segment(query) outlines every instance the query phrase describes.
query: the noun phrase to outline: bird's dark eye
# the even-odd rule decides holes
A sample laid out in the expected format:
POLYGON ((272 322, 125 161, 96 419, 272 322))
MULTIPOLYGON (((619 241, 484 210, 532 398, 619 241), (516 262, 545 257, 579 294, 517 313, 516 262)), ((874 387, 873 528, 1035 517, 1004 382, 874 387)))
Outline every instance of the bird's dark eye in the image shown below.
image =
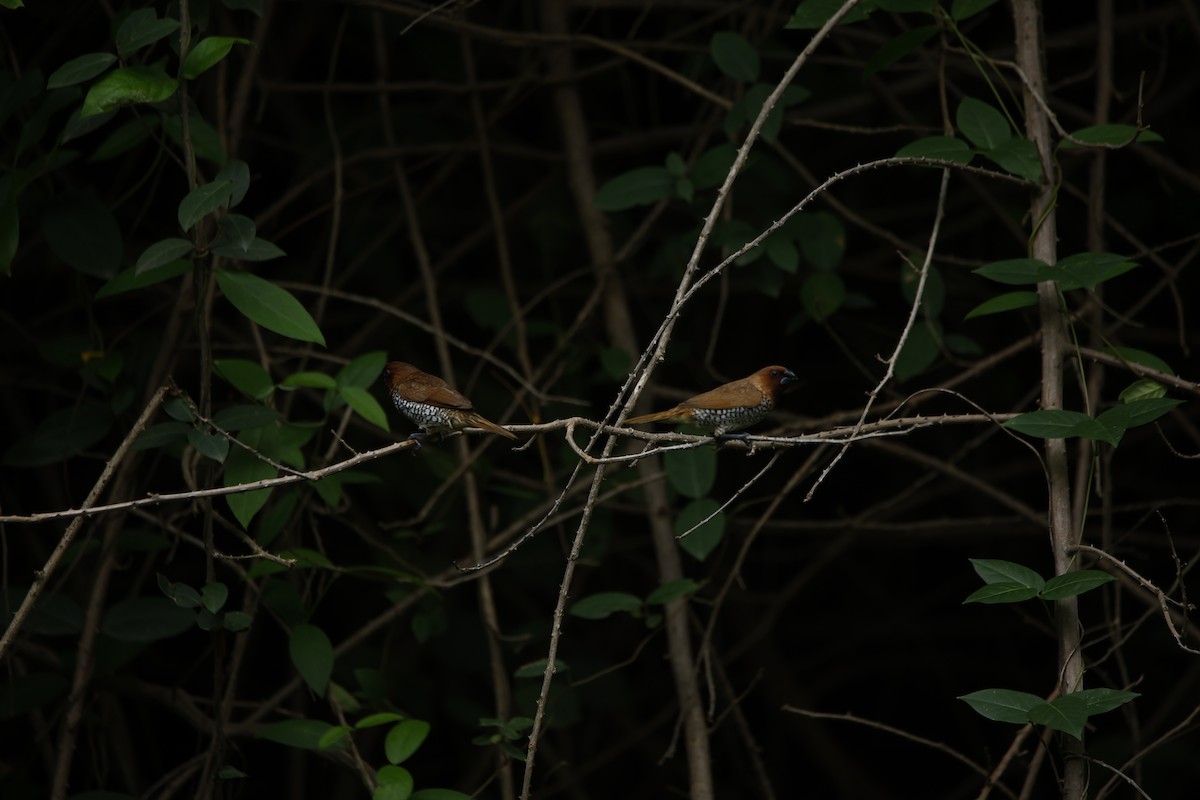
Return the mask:
POLYGON ((781 377, 781 372, 778 370, 772 370, 771 372, 771 376, 775 378, 777 378, 781 377))

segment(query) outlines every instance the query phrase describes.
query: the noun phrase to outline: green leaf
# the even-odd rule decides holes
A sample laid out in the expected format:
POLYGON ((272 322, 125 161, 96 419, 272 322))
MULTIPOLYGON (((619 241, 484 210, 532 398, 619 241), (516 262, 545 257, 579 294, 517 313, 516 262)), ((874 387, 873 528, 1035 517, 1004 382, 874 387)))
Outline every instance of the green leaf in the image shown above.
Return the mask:
POLYGON ((690 498, 697 498, 706 496, 714 485, 717 471, 717 458, 715 449, 706 447, 683 450, 668 451, 663 457, 664 466, 669 483, 676 491, 690 498))
POLYGON ((1107 347, 1106 352, 1124 361, 1145 366, 1168 375, 1176 375, 1174 371, 1167 363, 1157 356, 1149 352, 1133 348, 1123 348, 1107 347))
POLYGON ((356 729, 365 729, 384 725, 403 720, 404 716, 394 712, 378 712, 364 717, 354 724, 356 729))
POLYGON ((1140 693, 1104 688, 1094 688, 1081 690, 1073 693, 1072 696, 1083 700, 1087 703, 1088 716, 1096 715, 1109 712, 1134 699, 1141 696, 1140 693))
POLYGON ((243 161, 231 158, 222 168, 214 178, 218 180, 229 180, 232 184, 232 194, 230 200, 229 207, 234 208, 243 200, 249 188, 250 174, 248 165, 243 161))
POLYGON ((976 98, 966 97, 960 102, 956 114, 956 126, 972 144, 984 151, 990 150, 1014 137, 1006 117, 992 106, 976 98))
POLYGON ((995 282, 1008 285, 1033 285, 1044 279, 1042 275, 1047 266, 1042 260, 1030 258, 1019 258, 990 263, 974 270, 972 272, 995 282))
POLYGON ((351 730, 348 726, 339 725, 330 728, 319 738, 316 749, 325 750, 337 749, 345 741, 351 730))
POLYGON ((68 192, 53 199, 43 215, 41 229, 51 250, 66 264, 79 272, 106 279, 112 278, 116 273, 123 256, 123 244, 120 229, 113 214, 106 204, 101 203, 92 192, 68 192))
POLYGON ((1035 145, 1026 138, 1015 136, 989 149, 981 149, 982 154, 1006 171, 1035 184, 1040 182, 1042 175, 1040 160, 1035 145))
POLYGON ((1096 420, 1083 413, 1060 409, 1043 409, 1021 415, 1004 423, 1004 427, 1035 437, 1049 439, 1082 437, 1115 445, 1119 439, 1119 435, 1096 420))
POLYGON ((889 66, 904 57, 938 33, 939 29, 937 25, 928 25, 910 29, 890 39, 869 58, 865 67, 865 74, 870 76, 889 66))
POLYGON ((1183 403, 1182 400, 1163 397, 1131 400, 1105 411, 1097 417, 1097 421, 1108 429, 1122 431, 1152 422, 1183 403))
POLYGON ((89 53, 72 59, 51 74, 47 80, 46 89, 49 90, 76 85, 87 81, 102 73, 118 59, 110 53, 89 53))
POLYGON ((1129 271, 1137 267, 1137 263, 1115 254, 1085 252, 1066 257, 1058 262, 1054 267, 1070 276, 1059 279, 1060 287, 1065 290, 1080 287, 1092 290, 1100 283, 1129 271))
POLYGON ((286 255, 284 251, 269 241, 256 237, 244 248, 222 236, 212 247, 212 252, 216 255, 235 260, 251 262, 262 262, 282 257, 286 255))
POLYGON ((426 738, 430 730, 429 723, 421 720, 413 719, 406 719, 396 724, 387 734, 385 740, 385 756, 391 764, 401 764, 406 760, 419 748, 426 738))
MULTIPOLYGON (((543 658, 519 666, 514 672, 514 677, 519 678, 539 678, 543 676, 547 665, 547 659, 543 658)), ((554 665, 554 669, 556 673, 564 672, 570 669, 563 661, 556 659, 554 665)))
POLYGON ((258 731, 257 737, 296 748, 313 749, 319 749, 319 744, 322 738, 333 726, 323 721, 308 719, 292 719, 266 725, 258 731))
POLYGON ((799 270, 800 254, 799 250, 791 239, 784 235, 777 233, 765 239, 764 246, 768 259, 777 267, 788 273, 794 274, 799 270))
POLYGON ((710 52, 719 70, 725 75, 741 82, 750 83, 758 80, 759 68, 759 57, 754 47, 740 34, 730 31, 720 31, 713 34, 710 43, 710 52))
POLYGON ((594 199, 594 206, 603 211, 612 212, 652 203, 673 197, 675 193, 675 177, 663 166, 646 166, 629 171, 606 181, 599 189, 594 199))
POLYGON ((724 512, 720 511, 720 504, 714 499, 705 497, 692 501, 681 511, 675 522, 674 531, 682 549, 701 562, 707 558, 720 542, 723 537, 726 523, 724 512), (711 516, 706 523, 702 521, 711 516))
MULTIPOLYGON (((274 467, 241 448, 232 448, 227 457, 223 481, 224 486, 234 486, 277 477, 279 471, 274 467)), ((248 529, 253 518, 266 502, 270 493, 270 488, 229 494, 225 496, 227 504, 244 529, 248 529)))
POLYGON ((192 428, 188 425, 181 422, 166 422, 151 426, 144 431, 134 443, 133 449, 142 450, 170 446, 186 439, 186 435, 192 428))
POLYGON ((1013 562, 997 559, 968 559, 977 575, 987 584, 1002 583, 1013 583, 1032 588, 1037 592, 1041 591, 1045 584, 1044 579, 1035 571, 1023 565, 1013 562))
POLYGON ((1041 597, 1046 600, 1055 600, 1078 595, 1114 580, 1114 576, 1098 570, 1080 570, 1053 577, 1047 581, 1045 587, 1041 593, 1041 597))
POLYGON ((293 628, 289 642, 289 652, 292 662, 311 690, 318 696, 324 696, 333 668, 334 656, 332 644, 322 629, 310 624, 300 624, 293 628))
POLYGON ((250 218, 237 214, 228 214, 220 218, 219 223, 222 232, 230 245, 244 256, 256 238, 256 224, 250 218))
POLYGON ((608 618, 612 613, 625 612, 636 615, 640 614, 643 605, 641 599, 632 594, 621 592, 605 592, 588 596, 573 604, 568 613, 573 616, 585 619, 599 620, 608 618))
POLYGON ((232 192, 232 182, 227 179, 218 179, 190 191, 179 204, 177 218, 182 229, 187 232, 203 217, 228 203, 232 192))
POLYGON ((421 789, 412 794, 409 800, 471 800, 470 796, 458 791, 440 788, 421 789))
POLYGON ((180 238, 166 238, 151 245, 144 251, 135 264, 135 274, 139 275, 178 260, 193 249, 192 241, 180 238))
MULTIPOLYGON (((225 164, 226 156, 221 138, 213 126, 192 108, 188 113, 191 144, 197 157, 219 167, 225 164)), ((163 120, 163 129, 172 142, 181 147, 183 146, 182 125, 182 115, 177 113, 169 116, 163 120)), ((224 175, 218 173, 215 179, 224 179, 224 175)), ((230 208, 236 203, 231 202, 230 208)))
POLYGON ((182 67, 182 76, 192 81, 216 64, 226 56, 235 44, 250 45, 251 41, 241 37, 211 36, 197 42, 188 53, 182 67))
MULTIPOLYGON (((822 27, 844 4, 844 0, 802 0, 791 18, 784 27, 788 29, 816 30, 822 27)), ((839 24, 844 25, 866 20, 872 10, 867 3, 860 3, 853 8, 840 20, 839 24)))
MULTIPOLYGON (((83 609, 75 601, 61 594, 43 593, 38 597, 22 629, 23 631, 45 636, 76 636, 82 630, 85 619, 83 609)), ((28 593, 29 586, 6 586, 0 594, 9 614, 14 613, 16 609, 25 599, 28 593)))
POLYGON ((187 609, 196 609, 201 607, 202 602, 200 593, 188 584, 180 582, 173 582, 161 573, 156 573, 157 584, 166 597, 179 607, 187 609))
MULTIPOLYGON (((941 135, 926 137, 910 143, 901 148, 896 152, 896 157, 909 158, 927 158, 961 164, 967 164, 972 160, 974 153, 966 143, 954 137, 941 135)), ((930 165, 940 168, 940 164, 930 165)))
POLYGON ((173 637, 193 627, 194 613, 188 609, 180 607, 165 597, 135 597, 115 604, 105 611, 101 623, 101 630, 107 637, 125 642, 147 643, 173 637))
POLYGON ((216 272, 216 282, 226 297, 247 318, 267 329, 294 339, 325 345, 325 339, 312 317, 291 293, 251 273, 221 269, 216 272))
POLYGON ((88 403, 52 411, 37 424, 33 431, 20 439, 5 452, 3 462, 10 466, 41 466, 65 461, 81 453, 101 441, 111 429, 114 420, 111 409, 105 405, 88 403))
POLYGON ((1118 399, 1123 403, 1132 403, 1142 400, 1163 398, 1166 393, 1166 388, 1152 379, 1139 379, 1128 386, 1120 392, 1118 399))
POLYGON ((302 388, 315 388, 325 390, 336 388, 336 383, 332 376, 325 373, 309 371, 303 371, 286 377, 280 384, 281 388, 289 389, 302 388))
POLYGON ((992 604, 1011 603, 1021 602, 1038 596, 1037 590, 1014 582, 998 582, 986 585, 971 593, 962 603, 966 604, 971 603, 992 604))
POLYGON ((737 150, 732 144, 723 143, 708 150, 699 157, 692 169, 691 176, 695 190, 700 191, 718 186, 724 181, 736 158, 737 150))
POLYGON ((125 60, 139 49, 159 40, 178 30, 180 24, 177 20, 169 18, 158 19, 153 8, 136 10, 128 15, 116 31, 115 40, 119 55, 125 60))
POLYGON ((961 22, 981 12, 997 2, 999 0, 953 0, 951 8, 951 17, 957 22, 961 22))
POLYGON ((134 267, 121 271, 98 290, 95 296, 96 300, 139 289, 175 278, 188 273, 192 267, 192 262, 184 259, 179 259, 157 267, 140 272, 134 267))
POLYGON ((895 366, 896 380, 902 383, 922 373, 936 361, 940 353, 938 341, 933 332, 927 324, 918 323, 911 329, 897 358, 895 366))
POLYGON ((228 596, 228 588, 223 583, 217 582, 213 582, 204 586, 200 593, 201 600, 205 609, 214 614, 219 613, 226 603, 228 596))
POLYGON ((696 593, 700 589, 702 584, 692 579, 685 578, 671 581, 658 587, 649 594, 645 600, 646 604, 666 604, 680 598, 689 596, 696 593))
POLYGON ((222 626, 225 630, 236 633, 248 629, 251 625, 254 619, 249 614, 239 611, 229 611, 224 614, 222 622, 222 626))
POLYGON ((799 215, 792 220, 791 229, 800 243, 802 253, 808 262, 819 270, 830 271, 836 268, 843 258, 846 246, 846 235, 844 227, 839 218, 829 212, 819 211, 799 215))
POLYGON ((1058 145, 1059 149, 1081 149, 1087 146, 1123 146, 1133 143, 1160 142, 1164 139, 1158 134, 1149 130, 1138 131, 1137 127, 1125 124, 1104 124, 1086 127, 1070 133, 1071 137, 1083 143, 1079 144, 1067 139, 1062 140, 1058 145))
POLYGON ((213 362, 214 371, 245 395, 257 400, 264 400, 270 396, 274 388, 273 382, 268 372, 259 363, 243 359, 218 359, 213 362))
POLYGON ((197 429, 188 430, 187 439, 194 449, 202 455, 219 463, 223 463, 228 453, 229 447, 229 441, 222 435, 208 432, 197 429))
POLYGON ((801 299, 803 308, 815 321, 822 322, 834 314, 843 304, 846 298, 845 284, 837 273, 830 271, 814 272, 807 277, 801 287, 801 299))
POLYGON ((367 421, 386 430, 391 430, 385 412, 374 396, 364 389, 353 386, 345 386, 338 389, 339 394, 353 410, 367 421))
POLYGON ((902 13, 919 12, 932 13, 934 8, 940 0, 875 0, 875 4, 881 9, 887 11, 895 13, 902 13))
POLYGON ((117 69, 103 76, 88 90, 79 113, 80 120, 115 110, 123 106, 161 102, 172 96, 178 87, 178 82, 159 67, 130 66, 117 69))
POLYGON ((336 386, 354 386, 366 389, 380 379, 384 368, 388 360, 386 352, 381 351, 371 351, 355 358, 348 364, 341 369, 335 377, 336 386))
POLYGON ((1034 306, 1037 302, 1037 292, 1025 291, 1020 291, 1002 294, 980 304, 965 315, 964 319, 969 319, 1021 308, 1034 306))
POLYGON ((1028 721, 1048 727, 1071 735, 1078 739, 1082 737, 1083 729, 1088 719, 1088 703, 1086 699, 1077 697, 1074 693, 1059 697, 1048 703, 1042 703, 1028 710, 1028 721))
POLYGON ((1045 703, 1042 698, 1026 692, 992 688, 977 691, 959 697, 981 715, 990 720, 1020 724, 1024 724, 1029 721, 1028 716, 1030 710, 1045 703))
POLYGON ((410 773, 402 767, 392 765, 388 765, 379 769, 376 776, 377 786, 372 796, 372 800, 410 800, 414 783, 413 779, 410 773))

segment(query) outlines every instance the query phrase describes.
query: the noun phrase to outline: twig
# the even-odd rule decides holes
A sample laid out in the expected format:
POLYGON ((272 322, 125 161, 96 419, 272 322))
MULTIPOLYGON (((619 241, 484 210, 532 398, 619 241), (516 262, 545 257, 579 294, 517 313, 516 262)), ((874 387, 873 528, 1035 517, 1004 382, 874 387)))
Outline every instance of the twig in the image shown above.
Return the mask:
MULTIPOLYGON (((66 551, 73 541, 89 511, 94 508, 99 508, 95 504, 113 476, 117 467, 124 459, 131 446, 145 428, 149 421, 160 405, 167 390, 167 386, 160 386, 150 399, 145 408, 105 466, 79 510, 71 514, 58 514, 48 518, 74 517, 45 563, 42 569, 35 572, 29 589, 0 640, 0 663, 10 647, 41 593, 66 551)), ((5 518, 3 522, 24 520, 5 518)))

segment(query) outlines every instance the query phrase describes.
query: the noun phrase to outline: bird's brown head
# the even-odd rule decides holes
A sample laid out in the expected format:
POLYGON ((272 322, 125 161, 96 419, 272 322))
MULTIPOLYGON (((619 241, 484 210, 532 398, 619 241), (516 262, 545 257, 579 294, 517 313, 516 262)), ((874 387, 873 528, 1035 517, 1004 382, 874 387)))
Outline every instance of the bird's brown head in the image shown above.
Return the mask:
POLYGON ((797 381, 796 375, 788 368, 778 365, 772 365, 762 369, 751 376, 751 380, 766 394, 776 401, 784 390, 797 381))
POLYGON ((418 368, 408 363, 399 361, 389 362, 385 367, 384 372, 385 382, 389 390, 393 390, 411 376, 420 372, 418 368))

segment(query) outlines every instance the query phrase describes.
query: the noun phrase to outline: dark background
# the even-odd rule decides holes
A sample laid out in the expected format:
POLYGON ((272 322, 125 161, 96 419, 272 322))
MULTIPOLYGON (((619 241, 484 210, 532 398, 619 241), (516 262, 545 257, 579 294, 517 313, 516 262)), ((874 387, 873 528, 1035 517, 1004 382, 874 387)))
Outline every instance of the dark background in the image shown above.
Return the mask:
MULTIPOLYGON (((98 300, 105 278, 70 268, 51 244, 43 218, 62 197, 91 192, 116 218, 126 270, 150 243, 179 234, 174 211, 188 189, 176 142, 157 134, 111 159, 93 156, 108 134, 135 115, 178 114, 178 103, 123 110, 100 130, 60 143, 74 100, 49 113, 43 89, 23 98, 12 87, 86 52, 109 51, 124 7, 92 2, 40 3, 2 12, 5 87, 0 153, 20 181, 20 247, 1 285, 0 512, 14 515, 76 507, 165 375, 197 398, 206 379, 200 338, 210 337, 212 357, 260 360, 277 382, 302 369, 332 373, 374 350, 439 373, 429 313, 396 175, 406 176, 435 273, 444 331, 475 350, 452 347, 453 382, 490 418, 507 423, 604 416, 638 353, 615 354, 602 312, 591 300, 604 271, 591 262, 567 175, 555 83, 546 79, 549 48, 569 44, 598 181, 745 139, 746 124, 725 131, 725 109, 605 44, 620 45, 735 103, 748 87, 721 74, 709 51, 714 32, 738 31, 759 51, 762 81, 774 84, 813 32, 785 29, 796 3, 572 1, 566 40, 547 35, 538 3, 266 2, 261 15, 214 2, 190 4, 205 33, 251 38, 188 88, 228 155, 250 165, 251 186, 240 208, 288 257, 246 267, 288 289, 317 317, 328 347, 314 347, 256 328, 218 295, 199 330, 192 275, 98 300), (96 438, 35 460, 21 457, 49 413, 86 404, 112 411, 96 438), (526 340, 513 333, 480 158, 489 153, 526 340), (525 374, 548 398, 529 396, 479 350, 525 374), (111 378, 84 352, 122 359, 111 378), (481 133, 472 119, 473 95, 488 122, 481 133)), ((704 700, 715 694, 711 752, 720 796, 835 797, 978 797, 985 779, 942 751, 856 722, 804 718, 784 706, 873 720, 949 747, 990 771, 1018 728, 981 718, 956 697, 989 686, 1047 695, 1058 682, 1049 606, 962 604, 980 584, 967 558, 1011 559, 1050 576, 1044 471, 1034 452, 992 424, 941 425, 853 446, 808 502, 811 473, 765 523, 716 619, 704 700)), ((255 737, 259 725, 299 715, 334 723, 329 704, 301 685, 275 695, 294 676, 282 593, 337 645, 408 597, 413 601, 335 660, 333 679, 370 711, 397 710, 432 724, 428 741, 405 764, 417 782, 497 798, 494 748, 471 743, 496 709, 478 594, 450 565, 472 562, 456 450, 449 443, 366 463, 332 507, 310 489, 276 492, 249 532, 291 496, 268 550, 319 550, 334 566, 247 577, 252 561, 214 563, 236 606, 263 595, 249 632, 213 635, 197 629, 138 646, 103 638, 72 766, 71 788, 158 797, 195 793, 186 765, 208 747, 214 664, 227 658, 235 635, 252 637, 238 671, 227 761, 248 776, 219 783, 221 797, 354 797, 366 791, 350 764, 255 737)), ((1096 153, 1060 152, 1059 255, 1105 249, 1140 263, 1096 292, 1066 293, 1079 344, 1151 351, 1187 380, 1194 375, 1198 168, 1195 143, 1200 16, 1187 0, 1118 3, 1107 21, 1101 3, 1048 3, 1045 25, 1051 108, 1068 131, 1095 123, 1099 92, 1114 123, 1142 122, 1165 141, 1096 153), (1089 238, 1088 210, 1100 205, 1106 224, 1089 238)), ((810 433, 855 421, 908 317, 901 254, 920 263, 934 217, 938 171, 897 165, 844 180, 814 204, 843 226, 845 303, 823 321, 804 310, 803 284, 820 269, 805 258, 790 272, 764 258, 731 268, 689 303, 651 384, 655 408, 776 362, 796 370, 801 384, 760 432, 810 433)), ((1004 104, 1020 121, 1020 88, 1010 69, 982 70, 947 31, 877 73, 865 68, 878 49, 931 16, 878 12, 826 40, 795 81, 812 95, 789 110, 778 138, 757 144, 724 218, 761 231, 828 176, 941 131, 964 96, 1004 104)), ((539 797, 686 797, 687 776, 662 628, 620 613, 602 621, 568 617, 534 787, 539 797)), ((974 173, 953 174, 934 262, 945 301, 935 320, 944 345, 927 368, 885 387, 877 415, 915 391, 952 383, 959 395, 922 395, 903 415, 1034 410, 1041 372, 1034 309, 964 321, 969 309, 1006 289, 970 273, 987 262, 1026 256, 1028 190, 974 173)), ((1090 721, 1085 750, 1157 798, 1194 797, 1198 660, 1173 640, 1151 595, 1121 580, 1081 597, 1087 684, 1140 692, 1135 702, 1090 721)), ((1110 447, 1070 444, 1072 475, 1088 495, 1081 539, 1109 551, 1178 599, 1195 580, 1173 583, 1198 550, 1195 391, 1171 390, 1188 404, 1110 447)), ((6 798, 47 796, 79 635, 30 626, 6 659, 0 790, 6 798)), ((616 267, 641 347, 665 315, 715 189, 607 214, 608 231, 623 255, 616 267)), ((582 496, 572 496, 565 519, 548 526, 491 575, 514 714, 531 715, 540 677, 513 677, 518 667, 545 657, 552 612, 582 496)), ((214 515, 218 551, 245 554, 224 500, 168 504, 124 517, 107 603, 158 594, 156 572, 197 587, 205 582, 204 515, 214 515)), ((556 431, 521 452, 493 440, 472 464, 495 550, 541 516, 576 462, 556 431)), ((622 590, 644 598, 658 583, 639 490, 606 497, 597 510, 570 596, 622 590)), ((812 451, 798 445, 728 510, 724 540, 704 561, 685 554, 686 575, 704 583, 691 605, 697 643, 747 534, 812 451)), ((142 451, 121 499, 220 484, 220 467, 177 448, 142 451)), ((60 521, 2 526, 4 586, 18 599, 68 524, 60 521)), ((272 397, 287 418, 315 429, 302 449, 307 468, 345 457, 330 433, 343 416, 315 389, 272 397)), ((90 521, 47 591, 79 607, 88 601, 103 532, 90 521)), ((1027 797, 1055 796, 1055 736, 1029 736, 991 795, 1018 796, 1040 747, 1053 749, 1029 780, 1027 797)), ((1012 60, 1012 15, 1001 2, 963 23, 962 35, 990 59, 1012 60)), ((1099 388, 1085 407, 1079 380, 1068 380, 1067 408, 1100 412, 1134 377, 1083 357, 1073 364, 1099 388)), ((723 502, 761 468, 769 454, 723 448, 713 497, 723 502)), ((390 410, 391 434, 353 415, 341 436, 364 452, 412 430, 390 410)), ((1092 797, 1136 795, 1104 765, 1091 766, 1092 797)), ((355 734, 368 765, 384 765, 381 728, 355 734)), ((248 402, 227 382, 212 378, 212 409, 248 402)), ((136 57, 177 68, 171 36, 136 57)), ((711 267, 732 245, 719 235, 701 263, 711 267)), ((630 469, 614 469, 605 489, 633 481, 630 469)), ((199 159, 204 181, 221 165, 199 159)))

